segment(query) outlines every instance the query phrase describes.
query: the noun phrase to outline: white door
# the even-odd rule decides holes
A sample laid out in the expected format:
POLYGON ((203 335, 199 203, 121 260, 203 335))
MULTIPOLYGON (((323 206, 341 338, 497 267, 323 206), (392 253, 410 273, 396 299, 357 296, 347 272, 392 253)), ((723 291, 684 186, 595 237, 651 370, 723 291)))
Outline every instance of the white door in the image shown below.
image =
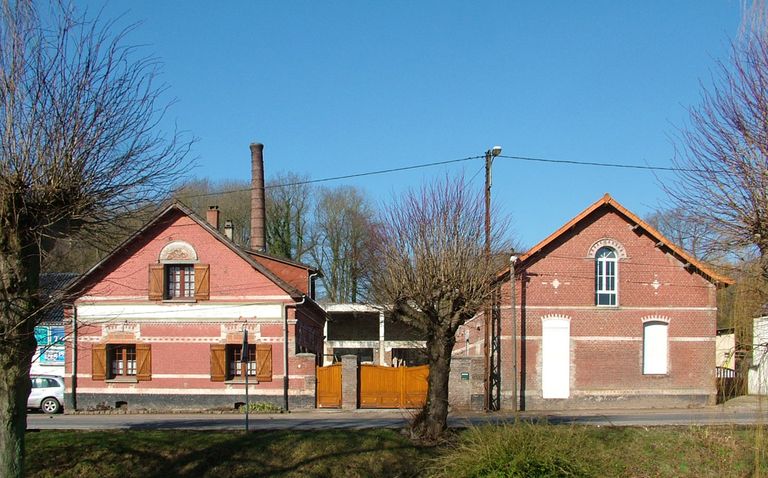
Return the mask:
POLYGON ((542 390, 543 398, 568 398, 570 394, 570 321, 566 319, 543 319, 542 324, 542 390))

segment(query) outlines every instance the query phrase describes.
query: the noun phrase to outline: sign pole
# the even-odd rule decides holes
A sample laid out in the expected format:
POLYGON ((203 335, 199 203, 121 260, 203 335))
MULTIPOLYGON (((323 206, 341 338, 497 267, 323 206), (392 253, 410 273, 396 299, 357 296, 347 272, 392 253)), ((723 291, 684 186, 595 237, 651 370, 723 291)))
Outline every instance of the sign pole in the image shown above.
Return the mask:
POLYGON ((249 373, 248 366, 248 335, 247 330, 244 325, 243 330, 243 341, 241 355, 241 361, 242 363, 241 368, 245 376, 245 428, 246 434, 249 430, 249 382, 248 377, 249 373))

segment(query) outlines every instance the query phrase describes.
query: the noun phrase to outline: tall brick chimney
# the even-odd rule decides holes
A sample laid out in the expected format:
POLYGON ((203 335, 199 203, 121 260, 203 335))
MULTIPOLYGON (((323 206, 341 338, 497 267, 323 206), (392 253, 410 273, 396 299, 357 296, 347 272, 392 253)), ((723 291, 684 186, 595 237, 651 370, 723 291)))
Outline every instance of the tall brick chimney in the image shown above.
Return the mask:
POLYGON ((266 250, 265 219, 265 191, 264 187, 263 144, 259 143, 252 143, 250 146, 252 166, 252 179, 251 218, 251 249, 262 252, 266 250))

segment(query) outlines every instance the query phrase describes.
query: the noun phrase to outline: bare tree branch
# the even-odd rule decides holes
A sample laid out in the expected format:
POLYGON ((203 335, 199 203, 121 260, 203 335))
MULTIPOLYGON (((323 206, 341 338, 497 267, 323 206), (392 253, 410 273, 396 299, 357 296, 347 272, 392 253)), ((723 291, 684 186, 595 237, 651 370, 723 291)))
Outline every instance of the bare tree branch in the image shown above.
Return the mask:
MULTIPOLYGON (((426 352, 430 366, 428 399, 424 409, 413 425, 412 432, 422 438, 434 441, 445 431, 447 418, 448 380, 451 356, 458 327, 474 316, 492 298, 497 270, 495 258, 485 254, 484 200, 478 192, 470 190, 464 180, 447 178, 401 196, 384 211, 374 240, 375 256, 372 292, 376 302, 392 308, 393 319, 402 321, 426 334, 426 352)), ((506 232, 507 222, 494 217, 492 235, 492 251, 498 251, 505 247, 501 240, 506 232)))
POLYGON ((35 347, 33 330, 45 302, 38 294, 39 278, 43 256, 54 248, 56 241, 80 232, 96 238, 133 214, 166 199, 170 188, 188 168, 186 157, 190 144, 174 132, 167 134, 158 129, 168 105, 163 102, 165 87, 157 81, 159 66, 158 60, 126 44, 131 29, 117 30, 113 23, 89 19, 57 1, 42 13, 34 2, 22 0, 0 0, 0 425, 0 476, 23 476, 23 446, 30 363, 35 347))

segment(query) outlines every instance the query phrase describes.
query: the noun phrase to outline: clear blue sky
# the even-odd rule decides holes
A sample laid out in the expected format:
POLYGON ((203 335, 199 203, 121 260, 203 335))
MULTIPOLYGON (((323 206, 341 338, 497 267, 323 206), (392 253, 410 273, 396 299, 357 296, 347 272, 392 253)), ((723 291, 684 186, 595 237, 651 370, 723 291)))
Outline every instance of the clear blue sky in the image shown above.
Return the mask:
MULTIPOLYGON (((469 2, 465 1, 183 1, 76 1, 94 11, 104 6, 103 16, 123 15, 120 23, 143 22, 128 39, 161 58, 170 95, 177 99, 167 118, 200 139, 193 150, 197 165, 194 175, 214 179, 249 179, 249 142, 264 142, 266 175, 290 170, 317 178, 475 156, 498 143, 505 154, 570 160, 669 166, 676 126, 684 124, 688 107, 700 101, 700 82, 709 83, 718 58, 727 58, 728 42, 738 33, 740 1, 469 2)), ((642 217, 664 202, 664 196, 652 172, 544 164, 497 159, 494 164, 493 201, 513 218, 514 233, 525 246, 532 246, 607 192, 642 217)), ((385 201, 400 190, 445 173, 462 172, 481 188, 482 159, 453 165, 329 183, 361 186, 376 201, 385 201)))

